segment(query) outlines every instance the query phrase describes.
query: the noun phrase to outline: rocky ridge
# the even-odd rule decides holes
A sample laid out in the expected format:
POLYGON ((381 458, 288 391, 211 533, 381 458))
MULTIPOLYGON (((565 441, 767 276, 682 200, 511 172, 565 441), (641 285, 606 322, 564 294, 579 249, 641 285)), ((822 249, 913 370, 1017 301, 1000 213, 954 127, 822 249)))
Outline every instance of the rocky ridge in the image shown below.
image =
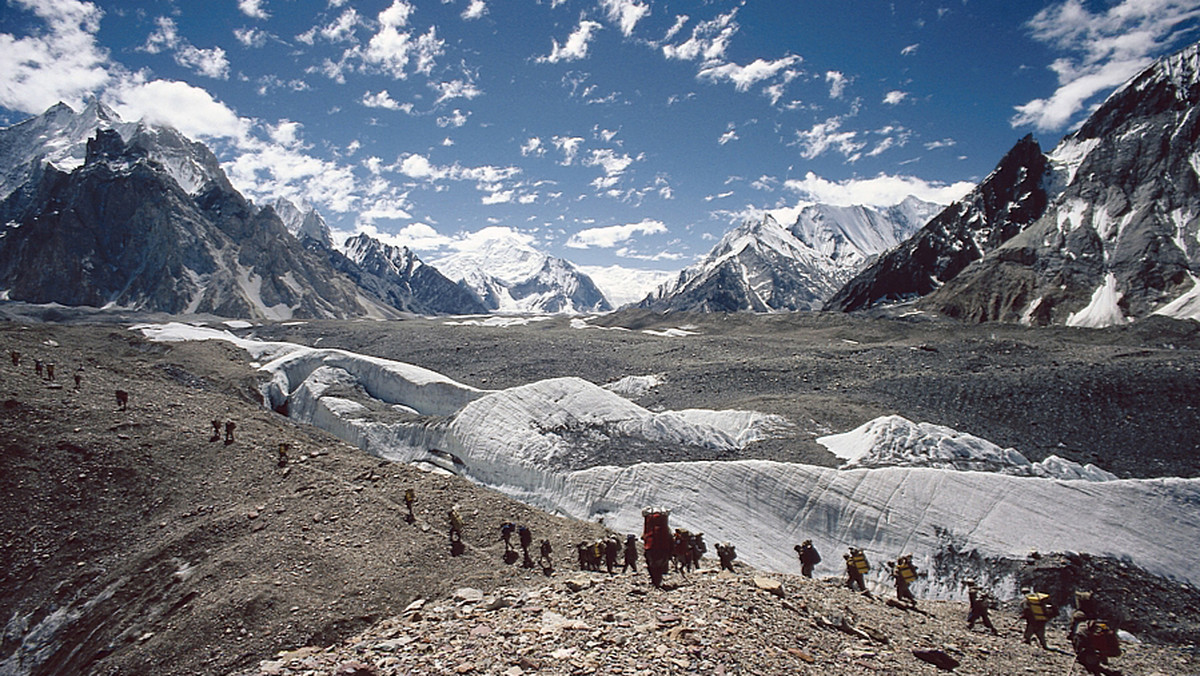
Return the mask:
MULTIPOLYGON (((918 652, 953 659, 958 674, 1067 673, 1074 661, 1062 622, 1055 622, 1048 632, 1049 651, 1021 643, 1013 607, 991 612, 1000 635, 966 627, 964 603, 920 602, 915 610, 891 602, 891 590, 880 590, 874 599, 849 590, 837 579, 811 580, 796 576, 760 573, 737 565, 735 574, 708 567, 672 580, 663 590, 651 586, 645 573, 563 573, 527 586, 490 589, 458 588, 453 595, 417 600, 401 613, 340 644, 287 649, 242 676, 390 675, 413 673, 488 674, 628 674, 649 675, 680 673, 743 674, 818 674, 939 673, 939 668, 917 656, 918 652)), ((1113 662, 1128 673, 1152 674, 1185 673, 1200 667, 1195 650, 1126 642, 1124 655, 1113 662)))

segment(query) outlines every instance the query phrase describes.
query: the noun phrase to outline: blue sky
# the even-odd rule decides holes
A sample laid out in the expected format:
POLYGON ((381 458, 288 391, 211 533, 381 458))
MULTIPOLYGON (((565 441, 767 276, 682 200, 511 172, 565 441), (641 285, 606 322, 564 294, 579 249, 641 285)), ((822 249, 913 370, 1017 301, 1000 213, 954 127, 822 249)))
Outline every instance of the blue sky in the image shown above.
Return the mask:
POLYGON ((676 270, 702 256, 725 230, 768 210, 785 220, 807 201, 892 205, 908 194, 948 203, 989 172, 1017 138, 1032 132, 1048 150, 1120 83, 1160 56, 1199 39, 1200 0, 859 2, 831 1, 652 2, 648 0, 250 0, 87 2, 76 0, 9 0, 0 7, 0 124, 13 124, 62 100, 76 107, 97 95, 127 118, 169 123, 216 150, 236 187, 260 203, 277 196, 308 200, 344 235, 365 231, 432 259, 474 245, 487 234, 506 233, 581 264, 676 270))

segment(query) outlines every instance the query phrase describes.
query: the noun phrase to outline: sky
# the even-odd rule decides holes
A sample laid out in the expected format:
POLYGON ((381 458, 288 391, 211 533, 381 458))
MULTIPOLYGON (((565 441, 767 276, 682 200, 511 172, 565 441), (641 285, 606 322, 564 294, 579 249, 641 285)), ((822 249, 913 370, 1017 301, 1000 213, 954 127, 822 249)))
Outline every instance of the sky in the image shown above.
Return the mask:
POLYGON ((62 100, 77 109, 97 96, 127 119, 169 124, 214 149, 236 188, 260 204, 281 196, 316 206, 340 238, 363 231, 433 260, 498 236, 511 237, 579 264, 628 271, 677 270, 701 258, 732 227, 768 212, 789 224, 800 207, 813 202, 889 206, 909 195, 948 204, 985 176, 1018 139, 1031 132, 1048 151, 1119 85, 1156 59, 1200 39, 1200 0, 926 1, 765 0, 669 2, 644 0, 194 0, 0 0, 0 126, 18 122, 62 100))

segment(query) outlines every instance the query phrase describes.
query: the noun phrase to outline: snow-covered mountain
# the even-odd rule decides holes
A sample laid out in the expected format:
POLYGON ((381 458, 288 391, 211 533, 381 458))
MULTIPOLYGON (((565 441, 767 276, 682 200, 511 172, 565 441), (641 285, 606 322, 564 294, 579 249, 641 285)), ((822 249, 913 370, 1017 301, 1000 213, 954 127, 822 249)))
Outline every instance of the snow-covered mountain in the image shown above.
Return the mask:
POLYGON ((484 314, 489 311, 474 294, 450 280, 433 267, 424 263, 408 248, 388 245, 364 234, 346 239, 344 254, 328 251, 331 263, 362 287, 370 291, 397 309, 420 314, 452 315, 484 314))
POLYGON ((731 541, 748 564, 787 571, 796 565, 789 543, 811 538, 827 556, 818 574, 840 574, 840 561, 834 554, 848 546, 861 546, 875 562, 909 551, 923 569, 954 569, 920 584, 918 594, 943 597, 961 594, 960 579, 973 576, 1011 597, 1017 593, 1009 564, 1032 551, 1081 551, 1128 560, 1150 572, 1195 584, 1200 578, 1200 564, 1192 551, 1200 536, 1200 525, 1193 517, 1200 494, 1200 479, 1119 480, 1068 461, 1038 463, 1036 470, 1021 456, 949 429, 884 418, 827 443, 863 458, 888 459, 884 468, 837 469, 767 461, 636 462, 628 449, 648 454, 666 445, 696 452, 737 448, 790 429, 782 419, 749 411, 649 411, 608 390, 578 378, 557 378, 497 391, 478 390, 417 366, 342 351, 240 339, 227 332, 176 324, 137 327, 156 340, 222 339, 245 348, 271 378, 264 398, 299 421, 315 424, 381 458, 427 464, 496 488, 534 506, 590 520, 599 518, 618 531, 638 532, 644 505, 669 505, 674 525, 704 532, 711 541, 731 541), (955 462, 993 471, 963 471, 955 462))
POLYGON ((0 170, 11 189, 0 206, 0 297, 12 300, 183 313, 207 312, 230 317, 285 319, 296 317, 394 316, 396 311, 358 288, 290 235, 272 209, 257 209, 233 189, 210 150, 167 127, 123 123, 113 112, 95 102, 78 115, 61 103, 35 118, 0 131, 0 170), (82 163, 75 144, 84 137, 82 163), (42 160, 51 157, 63 167, 42 160))
POLYGON ((326 222, 317 209, 305 203, 297 204, 286 198, 281 197, 275 200, 271 205, 289 233, 302 242, 307 238, 314 241, 325 249, 335 249, 330 229, 326 222))
POLYGON ((1047 173, 1047 162, 1032 135, 1019 141, 984 180, 962 199, 947 207, 900 245, 861 270, 830 297, 823 307, 844 311, 855 311, 881 302, 904 300, 926 295, 1014 235, 1043 214, 1047 201, 1044 179, 1047 173))
POLYGON ((703 260, 685 269, 677 277, 666 282, 639 303, 639 307, 660 310, 681 310, 707 312, 755 311, 762 312, 815 309, 854 274, 881 253, 900 243, 930 218, 939 207, 910 196, 898 205, 882 209, 864 206, 810 205, 801 210, 795 223, 786 228, 769 215, 746 223, 726 234, 703 260))
POLYGON ((490 311, 505 313, 580 313, 609 311, 613 308, 589 277, 568 261, 544 253, 526 244, 501 235, 486 238, 477 248, 434 260, 433 265, 445 275, 476 295, 490 311))
POLYGON ((1200 161, 1200 122, 1195 113, 1200 100, 1200 47, 1198 43, 1152 65, 1112 94, 1077 131, 1065 137, 1052 152, 1044 156, 1030 137, 1022 140, 966 200, 947 209, 912 239, 852 280, 831 299, 828 308, 850 311, 884 301, 925 296, 920 307, 975 321, 1000 321, 1097 327, 1120 324, 1155 313, 1200 320, 1200 161))

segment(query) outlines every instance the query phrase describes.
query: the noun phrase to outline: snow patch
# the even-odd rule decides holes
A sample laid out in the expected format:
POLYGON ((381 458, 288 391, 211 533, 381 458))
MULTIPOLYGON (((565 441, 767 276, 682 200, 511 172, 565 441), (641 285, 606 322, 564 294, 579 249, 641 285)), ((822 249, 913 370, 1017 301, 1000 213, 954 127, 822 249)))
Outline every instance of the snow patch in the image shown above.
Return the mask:
POLYGON ((697 327, 689 326, 690 327, 670 328, 662 330, 644 329, 641 332, 645 334, 663 337, 685 337, 695 335, 699 335, 699 332, 694 330, 697 327))
POLYGON ((1188 273, 1193 285, 1189 290, 1165 305, 1155 310, 1152 314, 1165 316, 1183 320, 1189 319, 1200 322, 1200 279, 1190 273, 1188 273))
POLYGON ((515 326, 525 326, 535 323, 552 319, 552 317, 543 315, 537 316, 491 316, 480 318, 471 318, 460 320, 450 320, 443 322, 445 325, 456 326, 510 327, 515 326))
POLYGON ((1025 326, 1032 326, 1033 320, 1033 316, 1043 300, 1043 296, 1038 296, 1028 305, 1022 313, 1020 318, 1019 323, 1025 326))
POLYGON ((224 320, 222 323, 232 329, 246 329, 254 326, 252 323, 244 320, 224 320))
POLYGON ((1078 312, 1070 314, 1066 321, 1066 326, 1089 328, 1101 328, 1129 323, 1118 306, 1123 294, 1117 290, 1117 282, 1114 274, 1110 272, 1105 275, 1104 283, 1095 290, 1088 305, 1078 312))
POLYGON ((632 376, 626 376, 614 382, 605 384, 603 388, 630 399, 637 399, 643 396, 656 387, 662 384, 665 380, 665 374, 653 374, 655 375, 632 376))

